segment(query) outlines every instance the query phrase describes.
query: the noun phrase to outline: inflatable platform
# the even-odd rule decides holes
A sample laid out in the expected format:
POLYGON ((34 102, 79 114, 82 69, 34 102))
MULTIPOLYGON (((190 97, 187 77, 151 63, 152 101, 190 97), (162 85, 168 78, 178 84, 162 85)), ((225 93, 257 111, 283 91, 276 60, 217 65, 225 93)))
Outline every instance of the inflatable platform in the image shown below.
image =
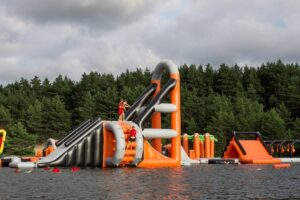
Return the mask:
POLYGON ((258 132, 236 132, 234 131, 230 141, 228 145, 223 154, 223 158, 238 158, 242 164, 272 164, 281 163, 281 159, 273 158, 269 150, 266 145, 262 139, 261 134, 258 132))

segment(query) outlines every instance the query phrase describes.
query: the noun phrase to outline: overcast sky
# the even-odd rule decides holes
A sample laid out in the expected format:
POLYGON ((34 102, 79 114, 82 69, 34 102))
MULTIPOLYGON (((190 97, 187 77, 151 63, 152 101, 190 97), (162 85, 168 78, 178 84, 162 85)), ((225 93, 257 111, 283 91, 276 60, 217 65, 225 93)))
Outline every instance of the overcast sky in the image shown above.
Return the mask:
POLYGON ((138 67, 153 69, 161 59, 170 59, 179 65, 185 63, 205 64, 210 63, 216 67, 221 63, 232 64, 236 63, 241 64, 256 65, 268 61, 275 61, 280 58, 285 62, 300 62, 300 1, 295 0, 148 0, 7 0, 0 0, 0 83, 12 82, 23 77, 31 79, 35 75, 52 79, 60 74, 66 75, 75 80, 79 80, 83 72, 94 71, 117 74, 128 69, 132 70, 138 67))

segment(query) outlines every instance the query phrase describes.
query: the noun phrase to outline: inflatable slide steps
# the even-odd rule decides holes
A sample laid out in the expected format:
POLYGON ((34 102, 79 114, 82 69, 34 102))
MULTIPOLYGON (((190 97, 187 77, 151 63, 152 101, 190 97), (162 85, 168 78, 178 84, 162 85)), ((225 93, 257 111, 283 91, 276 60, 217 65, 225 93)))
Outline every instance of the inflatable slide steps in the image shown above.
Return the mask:
POLYGON ((103 158, 102 167, 111 167, 136 166, 140 161, 142 157, 143 151, 143 140, 142 131, 137 125, 132 122, 124 121, 105 121, 103 131, 103 158), (136 137, 135 141, 129 142, 130 132, 133 125, 136 130, 136 137))
POLYGON ((136 149, 135 149, 137 145, 136 142, 129 142, 129 136, 127 133, 125 136, 126 146, 125 153, 123 159, 120 163, 121 166, 126 166, 131 165, 135 158, 134 158, 136 153, 136 149))

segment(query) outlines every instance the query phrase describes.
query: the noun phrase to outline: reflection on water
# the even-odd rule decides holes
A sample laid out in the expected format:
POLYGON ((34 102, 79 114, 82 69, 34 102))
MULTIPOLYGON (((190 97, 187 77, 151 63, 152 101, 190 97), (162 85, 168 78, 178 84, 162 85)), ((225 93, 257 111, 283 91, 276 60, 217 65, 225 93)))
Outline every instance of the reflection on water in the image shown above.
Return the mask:
POLYGON ((139 199, 163 199, 167 200, 180 199, 229 199, 283 199, 300 198, 299 188, 300 180, 300 165, 294 165, 289 169, 274 170, 271 165, 243 165, 239 166, 227 165, 200 165, 188 167, 176 168, 148 169, 130 168, 104 169, 86 169, 74 172, 69 169, 61 169, 62 173, 57 174, 41 169, 37 169, 29 174, 22 173, 16 174, 13 169, 5 168, 0 169, 0 199, 66 199, 120 199, 124 200, 139 199))

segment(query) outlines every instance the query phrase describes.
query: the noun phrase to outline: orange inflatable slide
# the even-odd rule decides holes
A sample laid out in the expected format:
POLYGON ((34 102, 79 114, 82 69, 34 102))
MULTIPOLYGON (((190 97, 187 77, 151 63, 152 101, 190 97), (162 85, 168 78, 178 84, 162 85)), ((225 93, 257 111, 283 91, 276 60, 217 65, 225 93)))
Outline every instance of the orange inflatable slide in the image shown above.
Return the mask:
POLYGON ((270 153, 269 150, 262 139, 261 134, 258 132, 236 132, 234 131, 228 146, 227 147, 223 154, 223 158, 238 158, 242 164, 270 164, 281 163, 280 159, 273 158, 270 153), (246 139, 244 138, 251 136, 253 137, 250 139, 246 139), (243 139, 238 138, 241 136, 243 139))

